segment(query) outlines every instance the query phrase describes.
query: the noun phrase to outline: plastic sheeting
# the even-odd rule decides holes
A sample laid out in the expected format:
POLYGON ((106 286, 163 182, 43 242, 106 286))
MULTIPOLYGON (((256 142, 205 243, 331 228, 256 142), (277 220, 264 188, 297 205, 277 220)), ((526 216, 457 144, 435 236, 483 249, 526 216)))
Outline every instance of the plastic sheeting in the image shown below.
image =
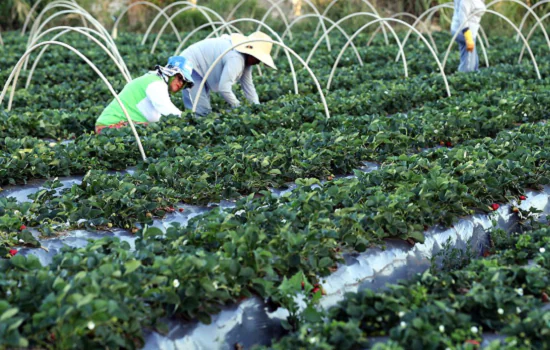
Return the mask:
MULTIPOLYGON (((500 228, 509 231, 513 230, 516 223, 510 205, 505 205, 489 215, 477 215, 460 219, 452 228, 444 229, 434 227, 426 231, 425 243, 412 246, 404 241, 388 240, 384 248, 372 248, 363 253, 345 256, 346 263, 338 267, 337 271, 322 280, 323 287, 328 294, 321 299, 320 305, 326 309, 343 299, 345 293, 358 291, 364 289, 381 289, 388 283, 394 283, 401 279, 406 279, 429 268, 431 263, 430 258, 439 251, 449 239, 453 247, 464 248, 470 243, 474 252, 481 254, 488 239, 487 230, 493 227, 493 222, 500 228)), ((198 322, 178 322, 169 320, 170 332, 164 336, 151 331, 147 336, 145 349, 233 349, 238 344, 248 347, 254 344, 267 344, 284 333, 280 323, 289 313, 282 308, 270 313, 264 302, 258 298, 252 298, 227 308, 212 317, 212 322, 209 326, 198 322)), ((50 239, 40 239, 44 249, 21 249, 20 254, 36 254, 44 265, 49 264, 63 246, 84 247, 89 239, 101 238, 107 235, 116 236, 129 242, 133 248, 134 236, 123 230, 103 231, 94 232, 78 230, 68 232, 67 235, 50 239)), ((182 205, 183 213, 177 211, 168 215, 162 220, 155 220, 153 226, 165 229, 175 222, 185 226, 191 218, 208 212, 212 206, 231 208, 235 206, 234 202, 224 201, 204 207, 182 205)), ((529 197, 518 206, 525 210, 532 208, 542 211, 541 220, 550 212, 550 187, 546 187, 543 192, 530 191, 525 194, 529 197)), ((28 201, 28 195, 41 189, 39 183, 28 186, 9 188, 0 195, 16 197, 18 201, 28 201)), ((64 188, 80 182, 80 178, 68 178, 62 180, 64 188)), ((295 188, 295 184, 289 184, 285 190, 273 190, 274 194, 281 195, 295 188)), ((366 163, 362 170, 367 172, 379 168, 376 164, 366 163)))

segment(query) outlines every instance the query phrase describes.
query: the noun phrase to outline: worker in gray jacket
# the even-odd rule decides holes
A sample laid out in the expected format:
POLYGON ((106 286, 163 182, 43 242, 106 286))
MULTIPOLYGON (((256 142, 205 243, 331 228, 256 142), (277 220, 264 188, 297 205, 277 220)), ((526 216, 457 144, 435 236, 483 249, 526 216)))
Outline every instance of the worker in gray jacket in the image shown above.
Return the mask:
MULTIPOLYGON (((240 106, 240 104, 231 87, 238 81, 241 85, 246 98, 253 104, 259 104, 259 99, 252 78, 252 67, 261 62, 274 69, 276 68, 271 56, 272 42, 253 42, 239 46, 228 52, 214 68, 207 78, 197 106, 196 115, 203 116, 211 112, 210 91, 219 93, 232 108, 240 106)), ((180 55, 187 59, 194 66, 193 75, 194 85, 192 89, 188 89, 183 92, 183 101, 186 108, 191 109, 205 75, 217 58, 233 46, 246 41, 255 39, 272 40, 269 36, 261 32, 257 32, 247 37, 240 34, 224 35, 219 38, 207 39, 194 44, 185 49, 180 55)))
POLYGON ((480 26, 480 22, 486 8, 483 0, 454 0, 454 13, 451 28, 452 35, 460 31, 456 38, 460 51, 460 64, 458 70, 461 72, 470 72, 478 70, 479 63, 479 59, 476 47, 475 42, 480 26))

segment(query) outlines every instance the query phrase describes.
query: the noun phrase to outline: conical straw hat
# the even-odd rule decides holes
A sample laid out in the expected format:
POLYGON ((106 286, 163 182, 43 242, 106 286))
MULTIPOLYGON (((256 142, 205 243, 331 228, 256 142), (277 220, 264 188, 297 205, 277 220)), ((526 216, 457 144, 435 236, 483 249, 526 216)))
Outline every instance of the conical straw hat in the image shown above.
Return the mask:
MULTIPOLYGON (((276 69, 274 62, 270 54, 273 44, 270 42, 262 42, 258 41, 244 44, 235 48, 235 50, 239 52, 244 54, 248 54, 256 58, 271 68, 276 69)), ((245 36, 241 34, 231 34, 231 40, 233 45, 237 45, 244 42, 255 39, 259 39, 272 40, 267 34, 260 32, 255 32, 249 36, 245 36)))

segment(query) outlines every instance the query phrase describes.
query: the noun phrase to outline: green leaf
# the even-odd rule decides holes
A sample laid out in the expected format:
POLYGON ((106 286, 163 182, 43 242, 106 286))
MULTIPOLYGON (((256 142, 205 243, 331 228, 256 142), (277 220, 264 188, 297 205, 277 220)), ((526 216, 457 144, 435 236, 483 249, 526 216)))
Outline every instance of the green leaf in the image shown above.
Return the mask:
POLYGON ((130 260, 124 264, 125 270, 124 276, 131 273, 138 269, 142 264, 141 261, 135 260, 130 260))

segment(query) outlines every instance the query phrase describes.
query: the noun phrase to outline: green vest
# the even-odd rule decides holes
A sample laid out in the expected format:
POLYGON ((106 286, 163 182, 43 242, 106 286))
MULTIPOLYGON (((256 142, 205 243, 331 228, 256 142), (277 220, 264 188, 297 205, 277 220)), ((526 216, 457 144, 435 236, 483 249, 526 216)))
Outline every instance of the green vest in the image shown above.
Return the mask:
MULTIPOLYGON (((162 78, 155 74, 149 73, 133 80, 125 86, 119 95, 120 99, 132 120, 137 123, 148 123, 148 120, 138 108, 138 104, 142 101, 147 98, 146 91, 147 87, 152 83, 158 81, 162 81, 162 78)), ((120 105, 116 99, 113 100, 104 110, 96 122, 96 126, 109 126, 124 121, 128 121, 120 105)))

